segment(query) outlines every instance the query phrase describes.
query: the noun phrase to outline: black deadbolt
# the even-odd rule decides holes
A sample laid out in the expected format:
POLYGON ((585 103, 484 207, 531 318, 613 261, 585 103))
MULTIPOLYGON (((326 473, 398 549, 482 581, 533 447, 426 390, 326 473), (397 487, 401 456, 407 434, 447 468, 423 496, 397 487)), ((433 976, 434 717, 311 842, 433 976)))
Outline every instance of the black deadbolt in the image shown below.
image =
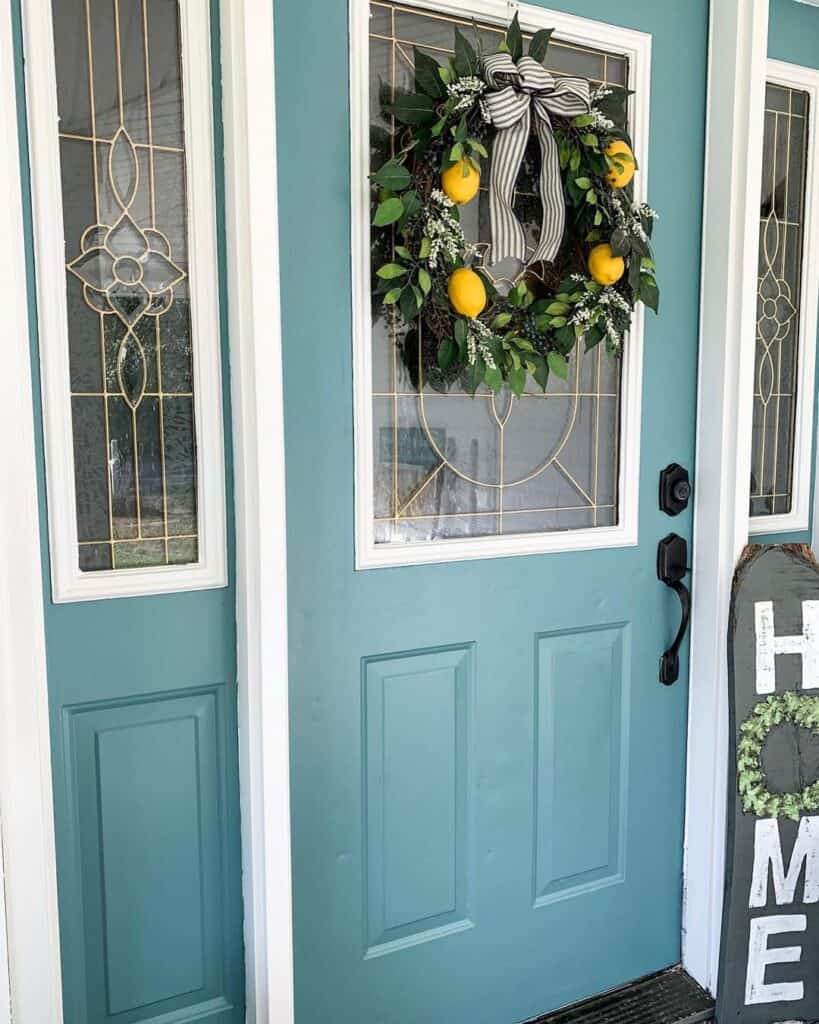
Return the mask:
POLYGON ((660 472, 659 503, 660 510, 671 516, 676 516, 687 508, 691 495, 691 485, 688 471, 678 464, 672 463, 660 472))

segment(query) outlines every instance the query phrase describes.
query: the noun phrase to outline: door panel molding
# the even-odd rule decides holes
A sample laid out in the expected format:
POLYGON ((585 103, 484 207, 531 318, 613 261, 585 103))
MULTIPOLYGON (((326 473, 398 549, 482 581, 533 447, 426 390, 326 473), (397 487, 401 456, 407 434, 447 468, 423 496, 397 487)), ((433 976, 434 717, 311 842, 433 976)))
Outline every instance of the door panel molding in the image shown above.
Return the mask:
POLYGON ((220 587, 227 584, 223 406, 217 248, 211 46, 208 7, 193 0, 179 0, 184 109, 188 255, 197 459, 198 561, 190 564, 83 572, 79 567, 76 491, 70 375, 69 328, 66 282, 66 248, 63 213, 56 69, 51 0, 23 0, 27 105, 38 306, 38 320, 50 546, 52 599, 57 602, 133 596, 220 587))
MULTIPOLYGON (((5 141, 0 158, 0 235, 4 240, 6 258, 0 285, 5 330, 4 371, 0 376, 0 428, 4 486, 0 488, 0 611, 0 814, 4 860, 8 972, 14 1017, 18 1021, 62 1021, 62 997, 44 623, 35 437, 30 346, 29 296, 26 275, 27 256, 23 223, 18 114, 15 75, 15 29, 11 4, 0 5, 0 130, 5 141)), ((0 948, 0 973, 5 973, 5 954, 0 948)))
MULTIPOLYGON (((374 527, 374 483, 373 462, 371 269, 370 265, 369 8, 368 0, 350 0, 351 243, 352 254, 354 407, 355 411, 355 467, 356 569, 362 569, 565 551, 577 551, 637 545, 638 527, 644 309, 639 303, 634 312, 633 325, 623 357, 620 415, 619 523, 615 526, 491 537, 463 538, 398 545, 376 543, 374 527)), ((635 201, 647 200, 651 66, 651 35, 525 3, 514 5, 524 31, 554 27, 556 37, 571 43, 624 53, 629 62, 628 87, 634 91, 629 112, 636 155, 642 173, 635 178, 635 201)), ((511 10, 506 0, 469 0, 467 15, 500 24, 507 24, 511 10)), ((440 12, 465 17, 462 0, 406 0, 408 7, 432 7, 440 12)))
POLYGON ((711 4, 709 43, 708 100, 702 255, 700 339, 693 563, 694 588, 691 643, 683 919, 683 965, 702 986, 715 994, 717 984, 723 900, 728 742, 727 632, 730 594, 735 564, 748 538, 754 355, 759 231, 759 186, 762 170, 763 119, 767 54, 768 0, 723 0, 711 4))

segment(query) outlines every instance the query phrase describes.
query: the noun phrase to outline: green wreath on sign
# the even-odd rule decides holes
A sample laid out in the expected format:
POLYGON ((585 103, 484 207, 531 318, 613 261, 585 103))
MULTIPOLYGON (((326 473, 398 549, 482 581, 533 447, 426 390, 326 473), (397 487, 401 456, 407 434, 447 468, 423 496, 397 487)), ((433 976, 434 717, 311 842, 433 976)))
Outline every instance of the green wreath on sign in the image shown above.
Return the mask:
POLYGON ((760 817, 788 818, 797 822, 805 811, 819 811, 819 779, 797 792, 773 793, 768 789, 761 757, 765 741, 776 726, 788 722, 805 729, 819 736, 819 696, 805 696, 792 691, 777 693, 756 704, 748 718, 741 724, 737 755, 737 781, 744 811, 760 817))

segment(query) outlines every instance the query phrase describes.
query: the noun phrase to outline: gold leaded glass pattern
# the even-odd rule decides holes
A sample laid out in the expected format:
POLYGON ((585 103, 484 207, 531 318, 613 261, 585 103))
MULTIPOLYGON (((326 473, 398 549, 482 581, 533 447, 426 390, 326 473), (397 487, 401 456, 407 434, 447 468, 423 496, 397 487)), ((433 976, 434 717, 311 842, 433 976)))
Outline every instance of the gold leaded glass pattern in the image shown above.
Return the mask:
MULTIPOLYGON (((420 357, 425 340, 414 330, 407 330, 394 311, 386 313, 377 301, 373 301, 372 378, 376 542, 381 544, 545 532, 611 526, 618 523, 620 362, 609 359, 600 347, 587 354, 572 355, 568 381, 551 378, 545 395, 529 382, 522 398, 513 400, 507 391, 496 396, 483 386, 474 398, 455 386, 443 393, 424 380, 420 357)), ((413 85, 413 47, 417 46, 443 63, 452 52, 454 24, 472 33, 473 21, 397 4, 375 2, 370 5, 370 87, 371 167, 375 169, 392 154, 391 122, 382 115, 381 100, 413 85)), ((629 67, 624 56, 553 40, 546 62, 551 73, 586 77, 594 84, 627 85, 629 67)), ((540 208, 535 186, 538 163, 528 156, 518 182, 515 209, 531 240, 540 228, 540 208)), ((486 245, 490 238, 486 168, 478 199, 460 210, 467 239, 486 245)), ((494 52, 503 35, 497 26, 478 22, 476 28, 486 52, 494 52)))
POLYGON ((80 570, 89 571, 194 563, 198 560, 197 478, 190 304, 188 291, 185 153, 178 0, 53 0, 53 10, 66 259, 70 372, 80 570))
POLYGON ((800 287, 802 267, 809 97, 802 91, 768 83, 766 93, 757 314, 750 514, 757 517, 791 512, 797 390, 800 287))

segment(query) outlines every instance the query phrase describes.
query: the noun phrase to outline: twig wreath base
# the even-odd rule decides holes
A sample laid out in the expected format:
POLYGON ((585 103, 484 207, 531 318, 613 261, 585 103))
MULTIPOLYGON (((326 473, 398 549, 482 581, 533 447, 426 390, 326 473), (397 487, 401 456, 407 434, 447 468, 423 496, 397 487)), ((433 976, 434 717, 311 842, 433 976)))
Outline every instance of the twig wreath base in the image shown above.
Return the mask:
POLYGON ((394 129, 373 134, 373 146, 385 161, 373 175, 373 290, 390 318, 403 320, 409 329, 401 351, 411 374, 418 375, 419 355, 425 382, 442 391, 456 384, 473 393, 482 385, 496 392, 506 386, 520 396, 530 377, 545 391, 550 374, 567 379, 569 355, 581 342, 587 351, 602 343, 610 356, 620 355, 638 301, 657 311, 659 295, 650 241, 655 213, 648 205, 634 201, 632 180, 637 167, 626 126, 628 90, 608 87, 592 89, 586 79, 552 76, 544 66, 552 30, 540 30, 531 38, 526 56, 517 14, 496 54, 483 54, 477 28, 474 45, 456 26, 453 57, 444 66, 418 48, 414 50, 415 92, 382 92, 384 112, 394 129), (460 209, 488 188, 492 244, 468 242, 461 225, 460 209), (522 268, 513 280, 493 279, 491 268, 508 263, 509 256, 522 268), (534 242, 521 223, 542 225, 534 242), (483 182, 482 165, 492 152, 492 166, 483 182))
POLYGON ((804 813, 819 810, 819 780, 808 785, 798 792, 774 793, 769 790, 762 764, 762 749, 767 738, 778 725, 789 722, 819 736, 819 696, 808 696, 791 691, 773 695, 756 704, 751 714, 741 725, 737 754, 737 782, 744 812, 761 817, 786 818, 797 822, 804 813))

